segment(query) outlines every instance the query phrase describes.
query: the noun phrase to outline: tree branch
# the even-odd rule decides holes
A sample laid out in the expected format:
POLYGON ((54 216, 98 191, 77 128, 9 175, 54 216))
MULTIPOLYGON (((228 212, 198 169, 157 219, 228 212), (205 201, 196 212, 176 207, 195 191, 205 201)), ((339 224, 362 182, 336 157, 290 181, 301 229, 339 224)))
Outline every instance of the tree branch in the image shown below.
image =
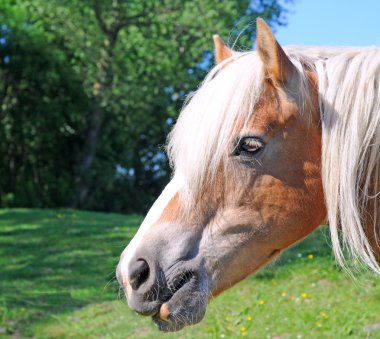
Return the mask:
POLYGON ((107 26, 104 21, 101 14, 101 11, 98 5, 97 0, 92 0, 92 7, 94 11, 95 15, 101 30, 104 34, 109 35, 112 33, 107 26))
POLYGON ((116 28, 119 30, 130 25, 136 24, 139 20, 140 18, 148 16, 147 15, 147 13, 145 11, 141 13, 136 15, 123 18, 123 20, 121 20, 116 24, 116 28))

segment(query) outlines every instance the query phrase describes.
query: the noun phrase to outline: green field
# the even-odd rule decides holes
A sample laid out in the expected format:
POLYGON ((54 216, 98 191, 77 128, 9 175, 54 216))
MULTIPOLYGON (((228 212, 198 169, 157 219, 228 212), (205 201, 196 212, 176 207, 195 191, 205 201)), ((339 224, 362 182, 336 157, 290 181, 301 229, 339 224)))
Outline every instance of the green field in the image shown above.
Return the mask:
POLYGON ((331 255, 326 227, 322 227, 302 242, 288 251, 274 264, 225 293, 210 304, 205 319, 200 324, 186 329, 179 334, 159 334, 148 318, 138 316, 128 309, 124 298, 120 295, 114 277, 114 271, 121 251, 136 231, 142 217, 111 214, 83 212, 71 210, 38 210, 16 209, 12 210, 0 210, 0 263, 1 267, 0 290, 0 337, 71 338, 179 338, 223 338, 250 337, 257 338, 380 338, 380 280, 368 274, 360 274, 354 282, 348 275, 337 268, 331 255))

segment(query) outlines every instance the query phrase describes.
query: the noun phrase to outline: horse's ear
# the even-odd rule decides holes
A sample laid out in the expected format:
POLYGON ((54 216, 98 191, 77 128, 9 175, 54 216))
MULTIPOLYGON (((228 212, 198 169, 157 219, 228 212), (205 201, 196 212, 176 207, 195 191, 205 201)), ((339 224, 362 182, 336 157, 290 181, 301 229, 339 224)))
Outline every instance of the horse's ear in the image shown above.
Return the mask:
POLYGON ((228 48, 220 37, 219 35, 213 35, 213 39, 215 48, 215 60, 217 65, 226 59, 232 56, 233 54, 232 50, 228 48))
POLYGON ((276 40, 271 30, 264 20, 258 17, 257 22, 257 50, 260 57, 265 67, 268 76, 276 82, 285 83, 290 80, 296 69, 283 50, 276 40))

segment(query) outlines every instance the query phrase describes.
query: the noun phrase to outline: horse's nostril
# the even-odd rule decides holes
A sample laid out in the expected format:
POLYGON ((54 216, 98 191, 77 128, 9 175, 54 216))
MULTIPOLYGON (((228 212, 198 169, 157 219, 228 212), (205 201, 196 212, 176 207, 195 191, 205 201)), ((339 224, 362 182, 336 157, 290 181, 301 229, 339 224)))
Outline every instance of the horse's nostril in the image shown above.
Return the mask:
POLYGON ((133 290, 136 290, 148 279, 150 270, 149 271, 149 266, 147 263, 144 259, 139 259, 132 264, 130 265, 129 272, 129 282, 133 290))

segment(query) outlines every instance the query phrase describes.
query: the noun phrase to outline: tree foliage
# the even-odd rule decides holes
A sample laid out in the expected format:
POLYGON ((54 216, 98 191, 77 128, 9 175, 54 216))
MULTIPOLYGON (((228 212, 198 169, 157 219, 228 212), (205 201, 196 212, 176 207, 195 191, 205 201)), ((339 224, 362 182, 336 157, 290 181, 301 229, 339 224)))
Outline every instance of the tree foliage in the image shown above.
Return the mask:
POLYGON ((280 0, 236 0, 232 1, 198 0, 187 1, 173 0, 108 1, 94 0, 6 0, 0 6, 0 98, 1 102, 0 121, 0 154, 3 164, 0 169, 1 206, 75 206, 94 209, 122 211, 144 211, 160 191, 170 175, 162 146, 187 94, 195 89, 213 62, 211 35, 217 32, 231 43, 237 41, 238 47, 251 48, 255 34, 255 17, 260 16, 273 26, 284 24, 286 9, 280 0))

